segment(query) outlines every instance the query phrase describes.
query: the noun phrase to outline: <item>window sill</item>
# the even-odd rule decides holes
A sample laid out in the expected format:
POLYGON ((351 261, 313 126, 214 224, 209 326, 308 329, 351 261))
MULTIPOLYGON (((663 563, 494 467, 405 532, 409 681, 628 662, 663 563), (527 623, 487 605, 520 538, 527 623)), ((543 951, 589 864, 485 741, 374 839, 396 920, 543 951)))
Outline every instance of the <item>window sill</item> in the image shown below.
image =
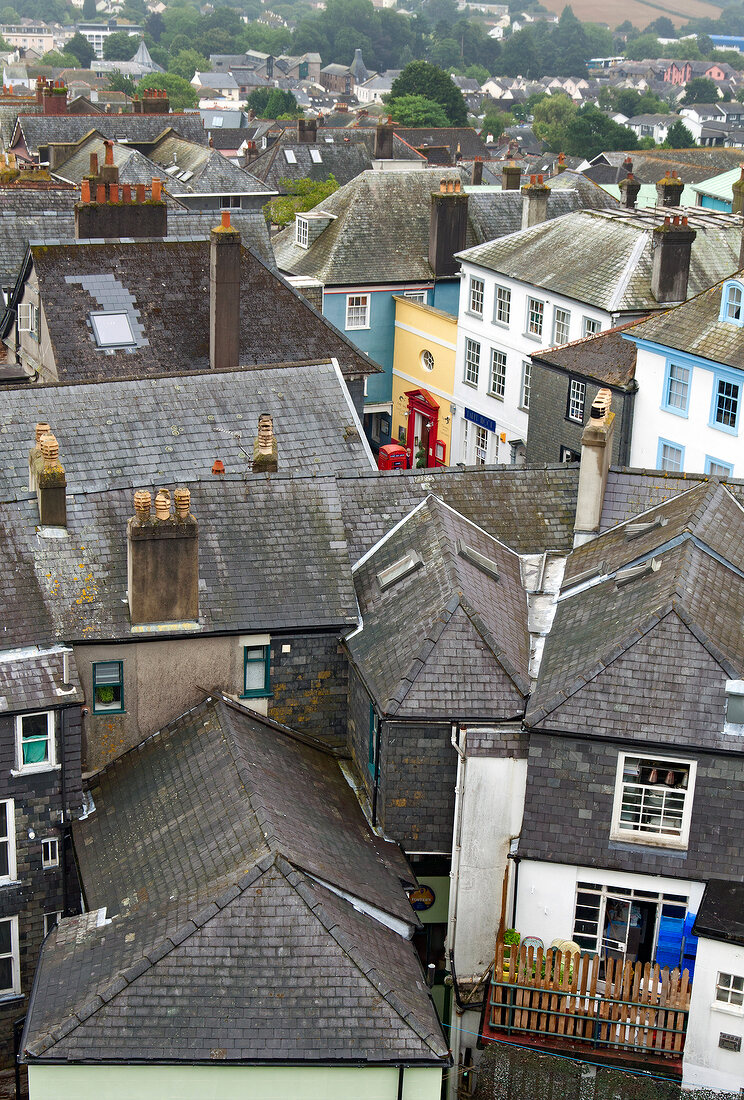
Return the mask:
POLYGON ((478 390, 478 384, 467 380, 463 378, 463 385, 467 386, 472 389, 478 390))
POLYGON ((688 419, 689 417, 688 410, 683 410, 675 408, 674 407, 662 404, 660 407, 660 411, 674 415, 683 419, 688 419))
POLYGON ((536 343, 542 343, 543 339, 543 335, 528 332, 524 332, 523 337, 536 343))
POLYGON ((744 1006, 737 1006, 723 1002, 715 1001, 710 1004, 710 1010, 724 1014, 740 1018, 744 1017, 744 1006))
POLYGON ((243 693, 238 696, 238 698, 243 699, 250 699, 269 698, 273 697, 273 691, 255 691, 257 692, 243 693))
POLYGON ((715 422, 709 422, 708 427, 714 430, 717 430, 732 436, 738 436, 738 427, 732 427, 715 422))
POLYGON ((14 879, 6 878, 8 879, 0 879, 0 889, 11 887, 18 887, 22 886, 22 881, 16 878, 14 879))
POLYGON ((125 708, 111 709, 97 709, 94 707, 91 712, 93 716, 112 715, 117 715, 126 713, 125 708))
POLYGON ((570 416, 566 416, 565 419, 568 423, 579 426, 583 426, 584 422, 584 418, 578 419, 570 416))
POLYGON ((349 326, 348 324, 345 328, 345 331, 368 331, 372 327, 368 324, 365 325, 349 326))
POLYGON ((506 321, 500 321, 495 318, 492 319, 492 324, 497 327, 508 330, 510 326, 510 322, 506 321))
POLYGON ((0 993, 0 1005, 4 1006, 16 1001, 21 1002, 24 998, 24 993, 12 991, 5 993, 0 993))
POLYGON ((504 395, 500 395, 494 392, 489 390, 486 395, 492 398, 503 403, 504 399, 504 395))
POLYGON ((17 769, 11 769, 10 774, 14 777, 21 777, 27 775, 39 774, 49 772, 61 770, 61 764, 45 764, 41 765, 30 765, 17 769))
POLYGON ((666 849, 671 849, 677 851, 688 851, 688 838, 659 837, 651 835, 632 832, 631 833, 613 829, 610 834, 610 840, 646 847, 666 849))
POLYGON ((484 317, 483 316, 483 312, 479 313, 472 310, 465 310, 466 317, 467 316, 480 321, 483 321, 484 317))

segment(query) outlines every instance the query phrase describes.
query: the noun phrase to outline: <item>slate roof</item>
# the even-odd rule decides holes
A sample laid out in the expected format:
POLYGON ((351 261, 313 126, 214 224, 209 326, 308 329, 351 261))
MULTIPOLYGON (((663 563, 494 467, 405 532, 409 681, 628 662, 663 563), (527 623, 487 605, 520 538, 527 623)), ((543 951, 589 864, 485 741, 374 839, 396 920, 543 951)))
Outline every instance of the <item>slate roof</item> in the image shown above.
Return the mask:
POLYGON ((106 138, 117 140, 125 139, 134 144, 151 144, 167 130, 172 128, 185 139, 207 146, 208 138, 198 113, 162 115, 121 115, 65 116, 19 115, 12 139, 13 146, 21 136, 28 151, 34 155, 38 154, 39 147, 58 142, 77 142, 93 129, 106 138))
MULTIPOLYGON (((134 377, 206 369, 209 364, 209 241, 166 239, 82 242, 30 247, 40 292, 59 381, 86 380, 113 376, 134 377), (136 346, 115 350, 98 348, 89 326, 88 313, 103 306, 128 312, 136 346)), ((241 270, 241 322, 240 363, 244 368, 264 364, 337 357, 345 377, 374 373, 380 369, 253 252, 243 248, 241 270)))
POLYGON ((399 137, 414 149, 422 150, 430 145, 434 147, 447 146, 453 162, 458 152, 464 158, 471 158, 477 156, 488 157, 487 148, 476 130, 471 127, 413 128, 396 126, 395 130, 399 137))
MULTIPOLYGON (((697 183, 732 168, 738 168, 741 160, 741 149, 717 147, 695 147, 687 150, 650 150, 610 151, 601 153, 602 160, 613 166, 620 167, 628 156, 632 160, 634 177, 643 183, 655 183, 665 176, 666 172, 676 171, 679 177, 687 184, 697 183)), ((619 182, 618 178, 607 182, 619 182)))
POLYGON ((346 639, 349 652, 382 710, 388 714, 413 714, 423 706, 428 714, 439 713, 480 716, 491 711, 509 717, 521 710, 521 698, 530 691, 527 670, 529 655, 526 594, 521 582, 519 556, 431 495, 354 567, 354 582, 364 625, 346 639), (382 587, 377 576, 413 552, 419 556, 420 566, 388 587, 382 587), (456 684, 447 682, 448 654, 453 647, 461 653, 468 651, 468 662, 456 684), (487 559, 498 574, 498 580, 463 554, 474 551, 487 559), (421 680, 433 677, 438 686, 426 688, 420 700, 416 690, 421 680))
POLYGON ((271 189, 267 187, 251 173, 236 165, 217 151, 191 141, 186 141, 175 134, 169 134, 151 148, 149 155, 154 163, 160 165, 167 174, 185 188, 186 193, 266 193, 267 197, 271 194, 271 189), (190 172, 194 175, 185 181, 167 170, 177 164, 181 173, 190 172))
POLYGON ((535 362, 557 367, 566 372, 582 376, 607 386, 627 388, 634 382, 636 358, 635 345, 624 339, 623 335, 634 323, 630 323, 562 345, 533 353, 531 359, 535 362))
POLYGON ((611 196, 597 183, 581 172, 567 169, 549 178, 548 184, 556 198, 558 192, 567 189, 576 191, 580 200, 577 208, 601 210, 614 207, 618 201, 615 196, 611 196))
POLYGON ((0 287, 11 287, 15 284, 31 237, 43 241, 68 238, 74 236, 74 204, 78 197, 75 191, 62 187, 52 190, 23 189, 0 187, 0 287))
POLYGON ((693 929, 693 935, 744 946, 744 883, 710 878, 706 884, 693 929))
MULTIPOLYGON (((717 479, 705 474, 677 474, 666 471, 617 468, 609 471, 603 506, 600 528, 604 531, 616 526, 643 511, 673 498, 696 485, 708 484, 717 479)), ((725 482, 728 490, 734 498, 744 503, 744 481, 727 478, 725 482)))
MULTIPOLYGON (((659 215, 651 211, 628 210, 619 207, 610 211, 579 211, 464 251, 458 257, 478 266, 610 312, 646 312, 659 307, 651 291, 653 227, 660 224, 659 215)), ((688 293, 692 296, 737 269, 741 230, 737 216, 688 209, 689 225, 698 231, 692 247, 688 293)))
POLYGON ((348 145, 322 142, 308 143, 279 141, 250 163, 251 172, 271 188, 286 194, 286 188, 281 181, 308 178, 324 182, 332 174, 341 187, 361 173, 372 168, 372 160, 365 143, 351 140, 348 145), (291 150, 297 163, 288 164, 284 150, 291 150), (316 161, 311 155, 311 150, 316 154, 316 161), (316 162, 319 154, 321 162, 316 162))
POLYGON ((719 321, 723 287, 722 281, 680 305, 648 319, 627 331, 628 340, 643 340, 696 355, 716 363, 725 364, 741 369, 744 358, 744 328, 736 324, 719 321))
POLYGON ((441 1063, 449 1057, 415 950, 409 941, 314 880, 327 874, 356 898, 360 891, 415 926, 415 917, 396 877, 378 856, 376 842, 336 762, 327 752, 234 705, 210 699, 126 755, 94 779, 95 813, 75 827, 84 888, 113 902, 114 920, 99 927, 94 913, 63 921, 44 945, 24 1039, 27 1060, 194 1061, 328 1062, 335 1061, 441 1063), (148 852, 146 864, 132 856, 143 842, 148 852), (121 894, 129 890, 127 911, 121 894))
MULTIPOLYGON (((296 244, 295 227, 291 225, 273 239, 277 264, 282 271, 319 278, 326 285, 370 284, 431 279, 433 275, 428 259, 431 195, 438 192, 441 179, 469 182, 469 175, 464 169, 444 168, 431 171, 364 172, 319 204, 316 210, 335 215, 334 219, 306 250, 296 244)), ((521 227, 522 198, 519 192, 480 192, 473 190, 468 193, 468 226, 466 242, 469 246, 514 232, 521 227)), ((548 214, 554 218, 580 208, 581 200, 577 193, 567 189, 554 196, 548 214)))
POLYGON ((68 651, 68 683, 64 683, 63 654, 61 648, 44 649, 36 645, 29 651, 0 651, 0 712, 22 712, 83 703, 84 697, 72 651, 68 651))

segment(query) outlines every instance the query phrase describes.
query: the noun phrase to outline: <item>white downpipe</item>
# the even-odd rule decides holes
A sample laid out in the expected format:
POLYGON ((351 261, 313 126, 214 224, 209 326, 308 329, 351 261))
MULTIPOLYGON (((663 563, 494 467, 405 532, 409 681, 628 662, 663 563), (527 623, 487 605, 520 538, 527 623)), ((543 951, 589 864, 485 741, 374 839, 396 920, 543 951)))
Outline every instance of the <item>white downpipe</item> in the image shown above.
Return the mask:
MULTIPOLYGON (((466 757, 465 749, 467 736, 466 729, 460 730, 459 725, 453 725, 451 732, 451 743, 458 755, 457 778, 456 776, 454 823, 450 878, 450 888, 448 912, 447 943, 448 949, 454 960, 456 942, 458 895, 461 847, 461 837, 466 757), (462 732, 462 747, 457 736, 462 732)), ((450 1100, 456 1100, 457 1092, 457 1081, 460 1047, 460 1030, 453 987, 450 1021, 450 1046, 453 1058, 453 1066, 449 1076, 448 1093, 450 1100)))

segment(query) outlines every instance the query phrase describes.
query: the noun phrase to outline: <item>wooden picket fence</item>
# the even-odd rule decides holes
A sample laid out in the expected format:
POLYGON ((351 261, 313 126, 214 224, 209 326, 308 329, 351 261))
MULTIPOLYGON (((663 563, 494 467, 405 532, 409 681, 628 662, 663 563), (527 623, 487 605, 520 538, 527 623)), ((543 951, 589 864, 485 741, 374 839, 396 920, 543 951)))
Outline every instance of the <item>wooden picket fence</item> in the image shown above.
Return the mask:
POLYGON ((556 950, 521 946, 504 949, 502 942, 497 947, 488 1008, 488 1030, 511 1034, 548 1036, 560 1040, 590 1044, 596 1048, 653 1054, 657 1056, 680 1058, 684 1045, 691 991, 688 973, 652 965, 609 959, 604 960, 604 975, 600 979, 600 959, 597 955, 563 953, 556 950))

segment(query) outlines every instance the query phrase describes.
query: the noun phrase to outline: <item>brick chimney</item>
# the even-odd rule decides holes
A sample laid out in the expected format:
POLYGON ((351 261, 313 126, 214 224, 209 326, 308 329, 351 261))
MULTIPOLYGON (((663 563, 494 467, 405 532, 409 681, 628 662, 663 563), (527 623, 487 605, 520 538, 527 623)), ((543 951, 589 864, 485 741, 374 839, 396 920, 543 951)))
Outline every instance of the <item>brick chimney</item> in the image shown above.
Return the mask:
POLYGON ((213 229, 210 236, 210 368, 216 370, 227 369, 237 367, 240 349, 240 302, 241 240, 240 233, 230 226, 230 211, 223 211, 221 225, 213 229))
POLYGON ((140 109, 140 113, 147 114, 168 114, 170 110, 169 96, 166 90, 154 88, 143 89, 140 109))
POLYGON ((477 186, 482 184, 483 168, 483 160, 479 157, 475 157, 472 168, 471 179, 471 185, 477 186))
POLYGON ((190 510, 190 493, 188 489, 175 489, 175 512, 171 511, 170 491, 161 488, 155 497, 155 515, 151 514, 151 493, 145 490, 134 492, 135 516, 130 518, 127 526, 128 600, 132 625, 193 621, 198 620, 198 525, 190 510))
POLYGON ((520 188, 522 171, 520 166, 511 161, 502 167, 502 190, 519 190, 520 188))
POLYGON ((104 146, 105 150, 104 165, 100 168, 99 175, 99 182, 106 184, 119 184, 119 171, 118 166, 114 164, 113 141, 109 139, 104 139, 104 146))
POLYGON ((98 183, 94 184, 90 176, 83 179, 81 186, 81 198, 75 207, 76 239, 106 238, 110 239, 133 238, 157 238, 167 236, 167 208, 162 196, 162 180, 153 178, 149 194, 144 184, 118 186, 118 169, 113 163, 112 143, 106 142, 106 162, 100 170, 98 183), (110 182, 103 182, 108 175, 110 182))
POLYGON ((42 89, 42 111, 45 116, 59 116, 67 114, 67 89, 63 82, 57 80, 53 83, 50 81, 45 83, 42 89))
POLYGON ((740 178, 732 186, 732 212, 736 214, 740 214, 744 213, 744 164, 740 164, 740 178))
POLYGON ((543 222, 547 219, 548 201, 550 193, 550 188, 544 184, 542 175, 531 175, 529 183, 521 188, 521 193, 523 197, 522 218, 522 229, 526 229, 543 222))
POLYGON ((59 460, 59 446, 55 436, 50 432, 41 436, 39 444, 42 460, 41 465, 36 466, 36 488, 40 525, 45 526, 66 527, 66 478, 65 471, 59 460))
POLYGON ((556 167, 556 174, 559 174, 565 172, 567 167, 565 161, 565 153, 561 152, 558 156, 558 159, 556 167))
POLYGON ((454 258, 455 254, 465 248, 468 222, 468 196, 462 192, 460 179, 440 180, 440 191, 431 195, 430 231, 429 238, 429 263, 435 276, 454 275, 459 271, 459 262, 454 258))
POLYGON ((264 473, 277 472, 278 466, 278 448, 276 439, 273 432, 273 417, 268 413, 264 412, 259 415, 258 422, 258 433, 254 444, 253 473, 264 473))
POLYGON ((624 207, 631 209, 635 209, 638 196, 641 186, 641 184, 630 172, 624 179, 620 181, 619 186, 621 193, 621 202, 624 207))
POLYGON ((651 291, 659 305, 669 305, 685 301, 687 297, 692 245, 696 237, 696 232, 688 226, 687 217, 674 216, 665 218, 663 225, 653 229, 653 250, 651 291))
POLYGON ((29 472, 29 479, 28 484, 29 492, 36 492, 38 474, 43 466, 43 459, 40 444, 42 437, 47 434, 51 434, 51 429, 49 424, 45 422, 38 422, 35 427, 35 441, 29 452, 28 460, 29 472))
POLYGON ((623 162, 622 166, 628 175, 632 175, 633 169, 633 161, 630 156, 626 156, 623 162))
POLYGON ((665 207, 678 207, 680 204, 684 185, 682 181, 675 172, 670 173, 666 172, 665 176, 657 182, 656 186, 657 194, 657 205, 665 207))
POLYGON ((374 158, 382 160, 392 159, 393 155, 393 144, 394 128, 391 118, 388 116, 387 121, 378 123, 375 130, 374 153, 374 158))
POLYGON ((600 389, 591 407, 589 420, 582 434, 582 444, 574 530, 574 547, 579 546, 598 535, 608 474, 611 463, 615 415, 611 410, 611 390, 600 389))

